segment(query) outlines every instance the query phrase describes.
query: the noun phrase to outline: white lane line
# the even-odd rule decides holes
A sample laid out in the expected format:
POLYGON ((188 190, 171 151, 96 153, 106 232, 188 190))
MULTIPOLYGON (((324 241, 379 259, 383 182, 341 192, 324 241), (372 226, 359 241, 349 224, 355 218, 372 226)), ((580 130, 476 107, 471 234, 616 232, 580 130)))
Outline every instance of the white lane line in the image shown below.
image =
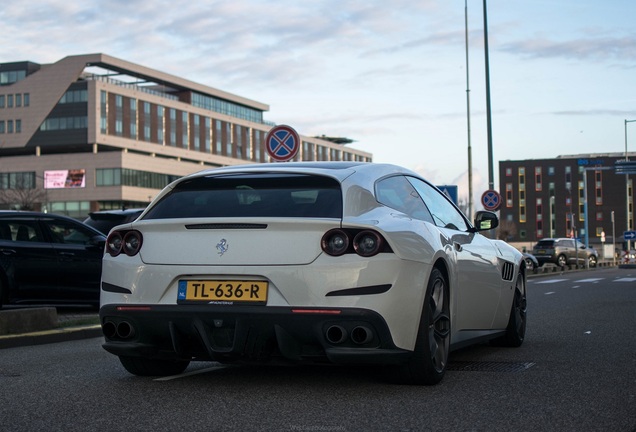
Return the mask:
POLYGON ((547 280, 537 281, 536 284, 548 284, 557 283, 569 280, 567 279, 549 279, 547 280))
POLYGON ((555 292, 546 292, 545 295, 550 295, 555 294, 555 292))
POLYGON ((224 365, 220 365, 222 366, 217 366, 206 368, 177 375, 162 377, 154 379, 153 381, 168 381, 182 378, 203 373, 211 372, 215 370, 227 368, 228 366, 224 365))
POLYGON ((613 281, 615 282, 635 282, 636 280, 636 278, 618 278, 613 281))
POLYGON ((586 278, 588 279, 583 279, 575 281, 577 283, 597 283, 600 281, 604 280, 604 278, 586 278))

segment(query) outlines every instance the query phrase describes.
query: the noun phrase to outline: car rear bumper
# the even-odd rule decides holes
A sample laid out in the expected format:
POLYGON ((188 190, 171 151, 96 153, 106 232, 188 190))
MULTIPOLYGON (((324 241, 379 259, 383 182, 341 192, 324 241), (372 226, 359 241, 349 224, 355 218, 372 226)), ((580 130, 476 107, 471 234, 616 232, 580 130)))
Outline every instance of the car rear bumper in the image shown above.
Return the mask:
POLYGON ((280 360, 287 362, 327 362, 339 364, 401 364, 410 357, 411 352, 395 346, 385 320, 377 313, 366 309, 350 308, 310 308, 243 306, 193 305, 127 305, 109 304, 100 308, 100 318, 105 338, 104 349, 117 356, 136 356, 159 359, 208 360, 224 362, 266 362, 280 360))

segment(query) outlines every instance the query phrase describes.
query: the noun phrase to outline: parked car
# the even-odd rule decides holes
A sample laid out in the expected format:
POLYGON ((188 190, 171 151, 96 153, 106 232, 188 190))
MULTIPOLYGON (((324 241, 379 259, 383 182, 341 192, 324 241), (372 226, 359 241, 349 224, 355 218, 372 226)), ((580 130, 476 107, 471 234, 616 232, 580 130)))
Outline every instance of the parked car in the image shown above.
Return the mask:
POLYGON ((133 208, 131 209, 126 209, 104 210, 89 213, 88 217, 84 221, 85 224, 93 227, 105 235, 109 233, 112 228, 118 225, 134 221, 144 210, 144 208, 133 208))
POLYGON ((135 375, 180 374, 192 360, 213 360, 225 363, 281 361, 384 365, 398 383, 435 384, 443 378, 451 350, 488 339, 506 346, 521 346, 526 330, 526 267, 521 253, 506 243, 480 234, 499 225, 493 212, 478 211, 473 225, 444 194, 414 172, 392 165, 351 162, 299 162, 226 167, 204 171, 175 181, 162 191, 138 220, 110 232, 104 258, 100 318, 105 338, 104 349, 118 356, 126 370, 135 375))
POLYGON ((102 259, 106 237, 98 231, 72 218, 54 214, 20 211, 0 211, 0 307, 4 304, 86 304, 99 307, 102 259))
POLYGON ((538 241, 533 248, 532 254, 536 257, 540 266, 547 263, 555 264, 560 267, 571 264, 576 264, 583 265, 587 262, 590 267, 596 267, 598 260, 598 252, 592 247, 587 247, 578 240, 570 238, 549 238, 538 241))
POLYGON ((523 253, 523 257, 526 265, 526 269, 532 271, 539 267, 539 263, 537 259, 534 255, 524 252, 523 253))

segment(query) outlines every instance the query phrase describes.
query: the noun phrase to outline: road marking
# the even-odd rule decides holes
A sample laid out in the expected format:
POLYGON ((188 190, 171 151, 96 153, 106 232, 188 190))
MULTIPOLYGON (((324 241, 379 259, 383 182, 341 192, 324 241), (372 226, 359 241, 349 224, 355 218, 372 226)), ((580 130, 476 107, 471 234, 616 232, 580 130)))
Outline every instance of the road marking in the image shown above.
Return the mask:
POLYGON ((602 280, 604 280, 604 278, 587 278, 589 279, 584 279, 575 281, 575 282, 582 283, 597 283, 602 280))
POLYGON ((569 280, 567 279, 549 279, 547 280, 538 281, 535 283, 540 284, 548 284, 557 283, 569 280))
POLYGON ((555 292, 546 292, 545 295, 550 295, 555 294, 555 292))
POLYGON ((182 378, 203 373, 205 373, 216 370, 221 369, 227 368, 229 366, 221 365, 222 366, 217 366, 206 368, 177 375, 162 377, 154 379, 153 381, 168 381, 182 378))
POLYGON ((615 279, 614 282, 632 282, 636 281, 636 278, 617 278, 619 279, 615 279))

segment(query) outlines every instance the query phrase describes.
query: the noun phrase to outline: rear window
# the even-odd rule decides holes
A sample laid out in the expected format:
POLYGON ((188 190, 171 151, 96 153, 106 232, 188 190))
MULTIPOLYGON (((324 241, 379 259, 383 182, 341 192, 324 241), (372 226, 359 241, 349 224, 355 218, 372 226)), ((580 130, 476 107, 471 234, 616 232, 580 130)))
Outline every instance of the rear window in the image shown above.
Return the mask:
POLYGON ((191 179, 179 183, 174 190, 164 197, 149 210, 143 219, 187 218, 194 217, 284 217, 319 218, 342 218, 342 196, 339 182, 329 177, 296 174, 266 173, 264 174, 251 174, 212 176, 191 179))
POLYGON ((549 248, 554 247, 554 240, 540 240, 535 246, 535 247, 540 248, 549 248))

